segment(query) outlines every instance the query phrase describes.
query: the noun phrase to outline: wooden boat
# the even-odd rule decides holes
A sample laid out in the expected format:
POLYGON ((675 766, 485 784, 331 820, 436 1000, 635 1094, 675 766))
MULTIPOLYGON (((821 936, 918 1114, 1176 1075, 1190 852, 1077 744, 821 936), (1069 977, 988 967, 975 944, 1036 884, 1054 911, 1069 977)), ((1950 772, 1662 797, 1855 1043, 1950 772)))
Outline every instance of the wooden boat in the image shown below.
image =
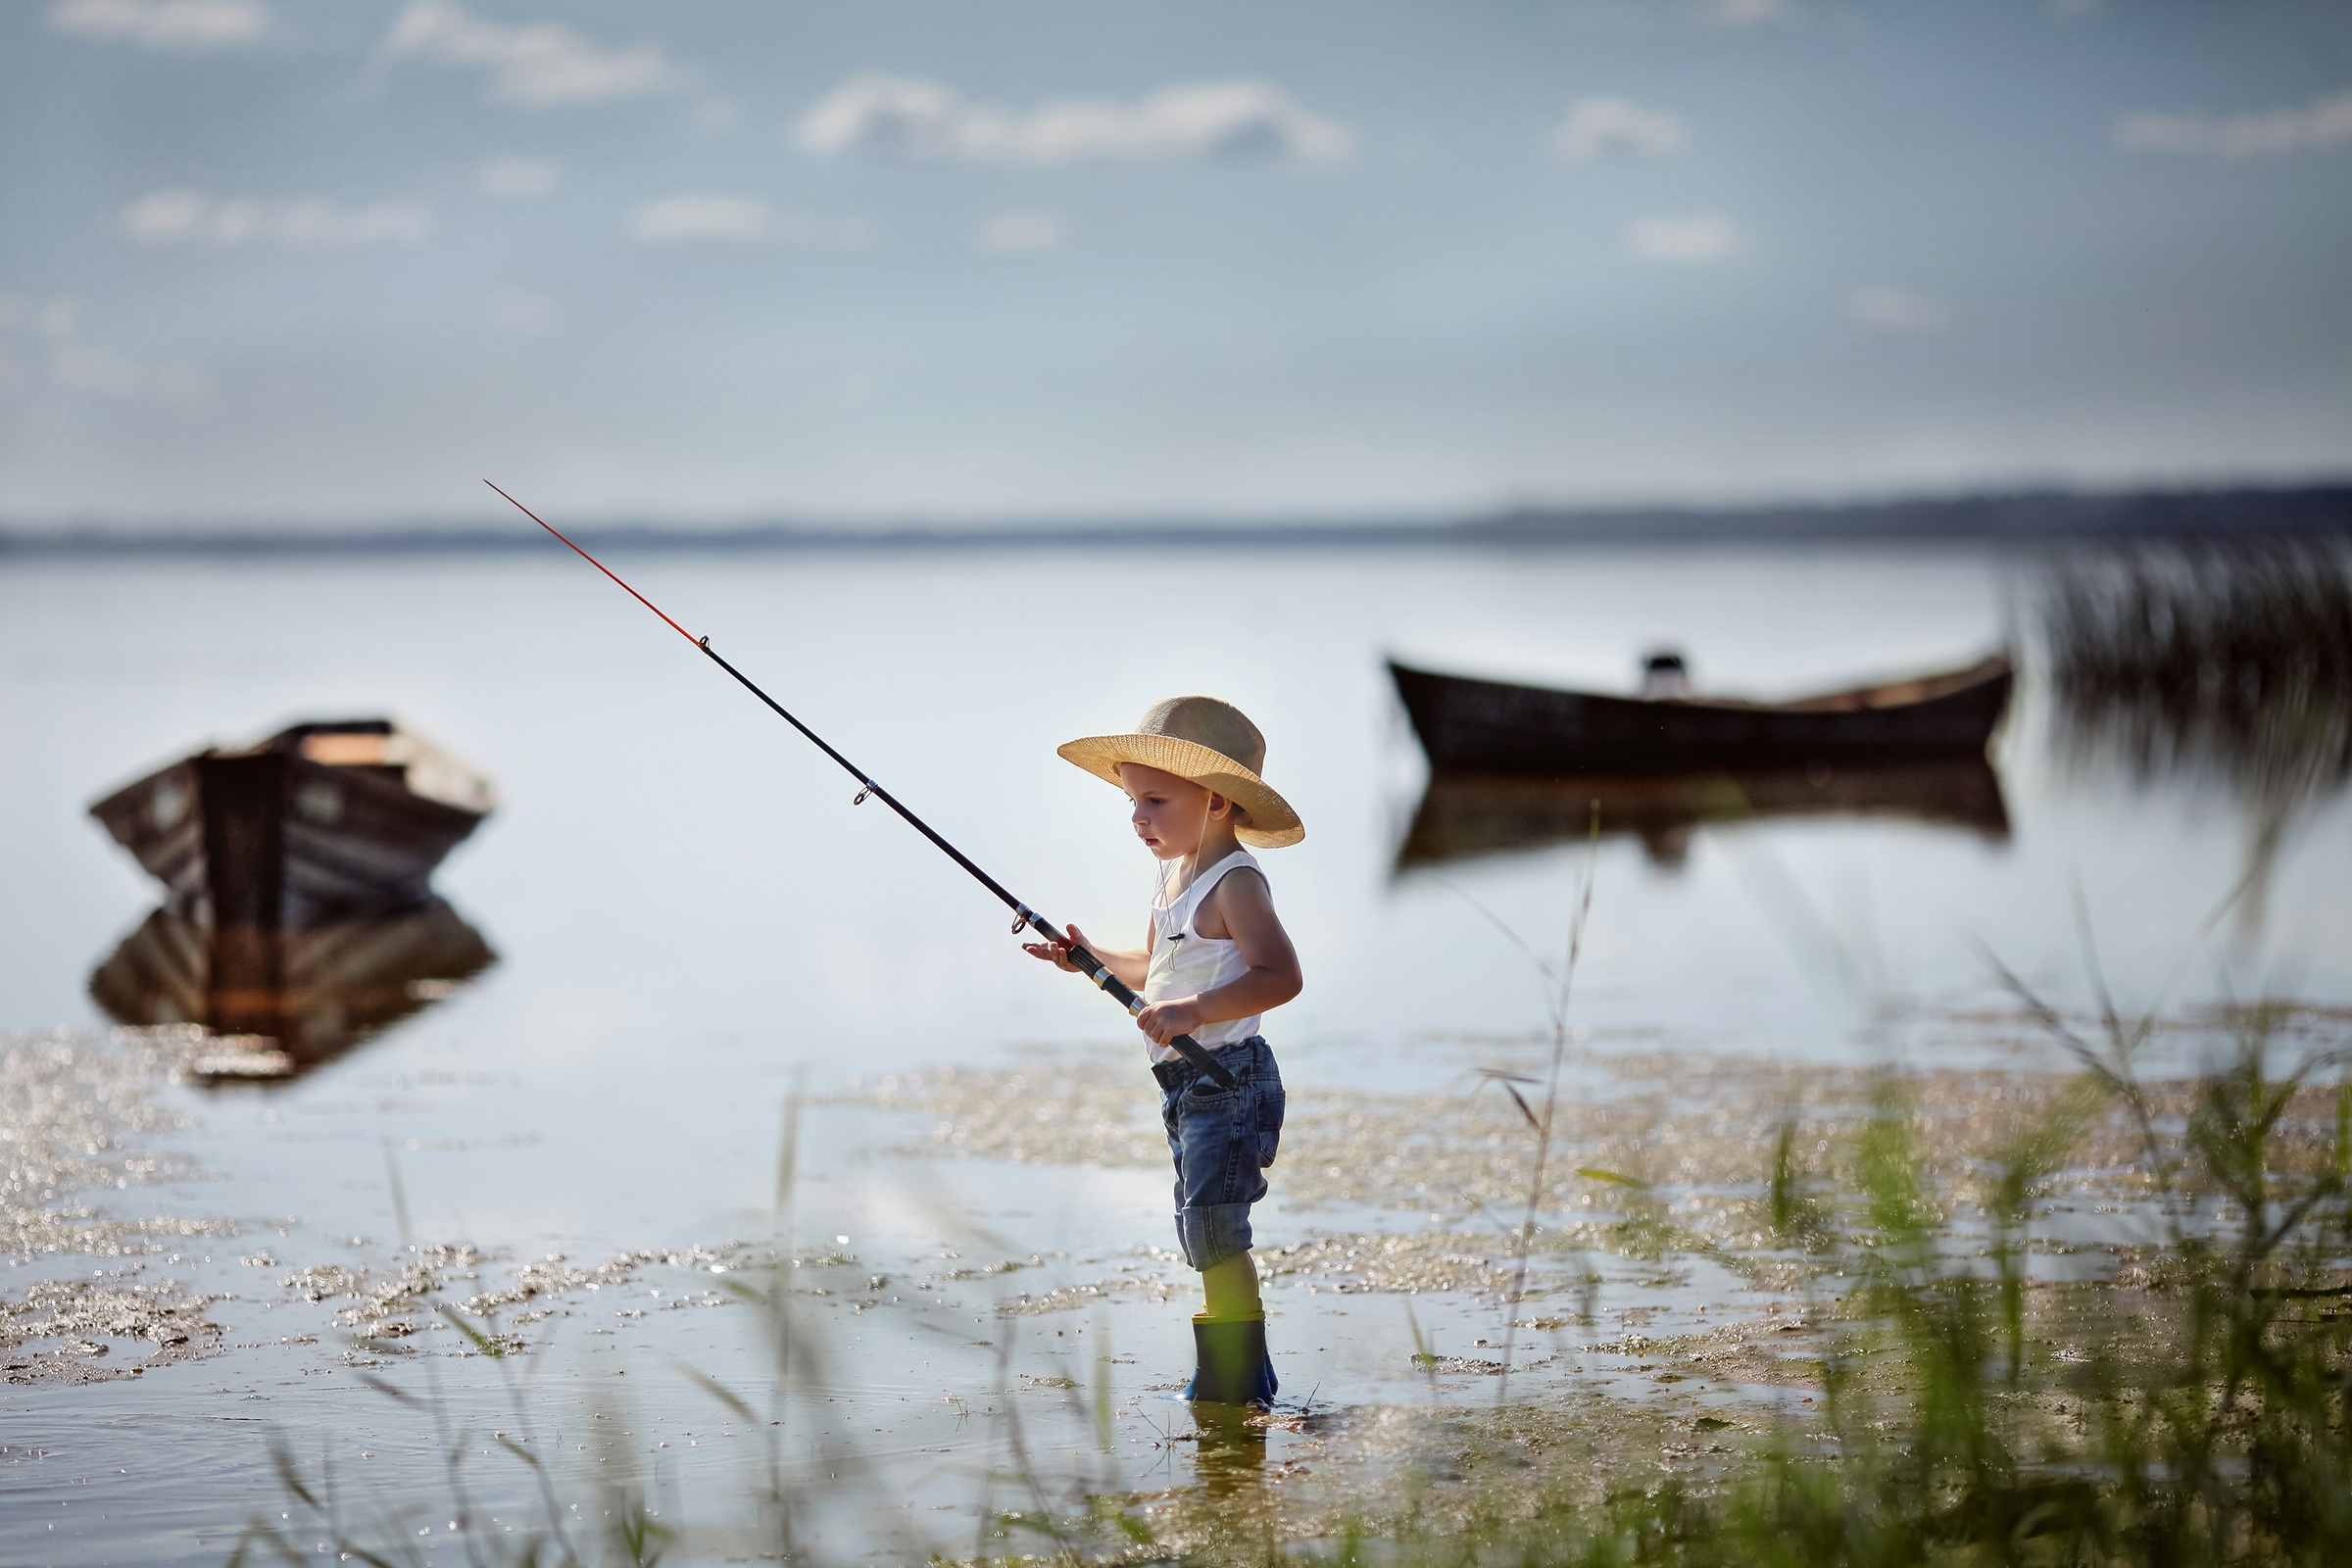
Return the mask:
POLYGON ((1964 830, 1995 843, 2008 840, 2009 822, 1997 775, 1981 755, 1919 761, 1728 772, 1599 774, 1546 777, 1436 773, 1430 779, 1396 859, 1397 873, 1486 856, 1585 841, 1597 806, 1602 837, 1635 836, 1653 864, 1668 868, 1680 865, 1700 826, 1768 818, 1852 816, 1898 820, 1964 830))
MULTIPOLYGON (((1769 704, 1697 696, 1614 697, 1441 674, 1390 662, 1392 677, 1434 769, 1484 774, 1642 773, 1742 768, 1768 770, 1825 764, 1981 756, 2008 704, 2014 674, 2005 652, 1955 671, 1837 691, 1796 702, 1769 704)), ((1669 656, 1652 663, 1651 674, 1681 675, 1680 662, 1669 656)))
POLYGON ((212 925, 159 907, 99 965, 89 978, 89 995, 110 1017, 126 1026, 198 1023, 213 1037, 192 1059, 192 1074, 201 1082, 290 1078, 332 1059, 445 997, 497 961, 483 937, 436 897, 412 909, 287 930, 212 925))
POLYGON ((429 874, 495 806, 495 792, 484 777, 401 725, 381 718, 301 723, 242 749, 208 749, 148 775, 94 804, 90 813, 169 890, 169 907, 184 918, 217 925, 274 929, 308 927, 356 913, 420 906, 429 899, 429 874))

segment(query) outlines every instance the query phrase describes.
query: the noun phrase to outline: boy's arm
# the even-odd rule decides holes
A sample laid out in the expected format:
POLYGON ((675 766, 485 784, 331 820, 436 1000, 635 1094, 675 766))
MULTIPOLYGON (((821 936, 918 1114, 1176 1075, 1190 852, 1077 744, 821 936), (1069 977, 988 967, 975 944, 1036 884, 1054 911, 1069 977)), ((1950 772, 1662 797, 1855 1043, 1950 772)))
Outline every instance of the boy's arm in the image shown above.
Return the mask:
POLYGON ((1091 941, 1075 924, 1067 927, 1068 941, 1064 943, 1023 943, 1022 948, 1033 956, 1054 963, 1065 971, 1077 972, 1077 968, 1066 956, 1067 948, 1072 945, 1085 948, 1099 958, 1114 977, 1131 990, 1141 991, 1149 969, 1151 933, 1147 932, 1147 947, 1141 950, 1113 950, 1091 941))
POLYGON ((1203 936, 1233 940, 1250 968, 1236 979, 1191 999, 1173 999, 1147 1008, 1137 1019, 1144 1032, 1160 1043, 1209 1024, 1266 1011, 1296 998, 1303 988, 1298 956, 1275 911, 1265 878, 1245 867, 1227 874, 1207 896, 1194 924, 1203 936))

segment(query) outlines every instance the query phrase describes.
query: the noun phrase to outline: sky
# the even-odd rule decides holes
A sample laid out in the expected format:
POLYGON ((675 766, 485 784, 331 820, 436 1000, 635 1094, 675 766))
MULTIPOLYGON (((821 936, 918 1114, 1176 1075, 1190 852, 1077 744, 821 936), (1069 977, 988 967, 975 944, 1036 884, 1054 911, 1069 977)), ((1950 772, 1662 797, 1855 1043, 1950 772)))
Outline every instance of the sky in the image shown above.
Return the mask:
POLYGON ((671 0, 0 0, 0 526, 324 527, 492 518, 486 476, 571 518, 669 523, 1446 517, 1519 505, 1832 499, 2049 484, 2106 487, 2313 478, 2352 473, 2352 3, 2300 0, 1023 0, 720 4, 671 0))

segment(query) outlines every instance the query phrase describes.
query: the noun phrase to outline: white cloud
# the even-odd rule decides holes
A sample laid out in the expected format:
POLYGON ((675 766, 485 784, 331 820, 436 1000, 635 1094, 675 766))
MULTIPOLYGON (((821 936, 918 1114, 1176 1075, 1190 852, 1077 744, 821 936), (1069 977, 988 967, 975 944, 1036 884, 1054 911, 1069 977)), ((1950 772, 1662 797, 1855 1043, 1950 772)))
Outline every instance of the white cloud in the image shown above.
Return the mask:
POLYGON ((557 323, 559 313, 555 302, 548 296, 524 289, 506 289, 494 294, 487 304, 487 317, 491 324, 500 330, 519 335, 539 335, 551 330, 557 323))
POLYGON ((909 161, 947 160, 1046 165, 1091 160, 1152 160, 1201 158, 1329 163, 1348 157, 1353 140, 1344 127, 1306 112, 1274 85, 1246 81, 1175 85, 1129 104, 1104 100, 1056 100, 1023 113, 968 103, 947 86, 916 79, 865 74, 852 78, 810 109, 796 127, 799 146, 812 155, 909 161))
POLYGON ((2299 107, 2225 117, 2141 113, 2125 116, 2115 122, 2112 133, 2115 147, 2127 152, 2213 158, 2239 158, 2288 155, 2300 152, 2332 152, 2352 143, 2352 88, 2299 107))
POLYGON ((481 71, 487 75, 486 97, 524 108, 592 104, 677 90, 686 85, 686 74, 650 42, 621 49, 606 49, 558 23, 507 26, 481 20, 442 0, 416 0, 400 14, 380 47, 381 56, 390 61, 416 60, 452 69, 481 71))
POLYGON ((319 199, 268 200, 249 198, 217 200, 189 189, 153 192, 130 205, 122 215, 122 228, 129 237, 149 245, 195 244, 223 248, 268 243, 293 249, 353 249, 384 244, 416 244, 430 236, 436 221, 430 209, 415 203, 379 202, 350 208, 319 199))
POLYGON ((1798 9, 1793 0, 1707 0, 1696 12, 1701 20, 1714 25, 1730 28, 1745 28, 1775 24, 1794 21, 1798 9))
POLYGON ((212 389, 202 373, 186 366, 150 365, 83 340, 81 333, 82 311, 77 301, 64 296, 37 303, 21 296, 0 294, 0 390, 14 390, 38 384, 55 390, 123 402, 190 408, 210 398, 212 389), (21 357, 21 348, 32 348, 32 359, 21 357))
POLYGON ((1707 263, 1725 259, 1740 247, 1739 229, 1729 219, 1716 215, 1696 215, 1682 217, 1652 217, 1636 220, 1627 230, 1628 252, 1640 260, 1685 263, 1707 263))
POLYGON ((707 242, 771 245, 789 249, 845 251, 862 248, 870 239, 870 227, 863 220, 779 212, 759 199, 691 193, 641 205, 630 216, 627 226, 630 237, 645 243, 686 243, 707 242))
POLYGON ((628 226, 631 236, 639 241, 660 243, 698 240, 757 241, 764 237, 773 215, 765 203, 754 199, 700 195, 673 197, 642 205, 631 214, 628 226))
POLYGON ((1670 156, 1687 144, 1687 129, 1679 117, 1614 97, 1589 97, 1574 104, 1553 133, 1548 144, 1554 157, 1573 163, 1592 162, 1617 151, 1652 158, 1670 156))
POLYGON ((548 195, 556 190, 561 181, 562 164, 554 158, 509 155, 490 159, 479 166, 476 174, 476 190, 485 195, 510 198, 533 198, 548 195))
POLYGON ((1055 250, 1067 241, 1067 224, 1057 213, 1042 210, 1005 211, 993 216, 982 224, 977 236, 978 248, 990 254, 1010 254, 1055 250))
POLYGON ((1848 297, 1848 311, 1853 320, 1876 329, 1913 333, 1934 333, 1949 325, 1950 312, 1939 300, 1892 285, 1873 284, 1855 288, 1848 297))
POLYGON ((92 39, 129 41, 150 49, 176 49, 190 52, 256 43, 273 30, 270 13, 257 0, 59 0, 47 14, 51 29, 92 39))
POLYGON ((184 366, 151 366, 115 352, 77 342, 67 342, 54 349, 49 362, 49 378, 58 388, 131 403, 153 403, 185 408, 202 402, 210 395, 211 386, 202 373, 184 366))
POLYGON ((38 303, 22 295, 0 294, 0 337, 28 336, 52 341, 72 337, 79 326, 80 309, 78 301, 63 296, 38 303))

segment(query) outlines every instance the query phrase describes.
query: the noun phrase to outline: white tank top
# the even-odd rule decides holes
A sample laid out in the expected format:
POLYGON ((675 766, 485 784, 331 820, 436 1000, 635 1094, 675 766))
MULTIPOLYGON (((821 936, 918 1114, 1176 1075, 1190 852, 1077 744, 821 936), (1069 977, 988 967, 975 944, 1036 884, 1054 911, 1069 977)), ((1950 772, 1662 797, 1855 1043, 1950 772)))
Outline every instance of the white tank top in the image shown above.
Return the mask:
MULTIPOLYGON (((1170 900, 1167 887, 1178 862, 1164 863, 1151 909, 1154 940, 1142 995, 1148 1004, 1206 993, 1239 977, 1250 967, 1233 940, 1203 938, 1192 926, 1201 902, 1227 873, 1244 866, 1264 873, 1252 855, 1238 849, 1195 877, 1182 893, 1170 900)), ((1258 1034, 1263 1014, 1207 1024, 1193 1033, 1200 1045, 1211 1049, 1258 1034)), ((1178 1060, 1178 1054, 1168 1047, 1148 1041, 1150 1054, 1153 1061, 1178 1060)))

